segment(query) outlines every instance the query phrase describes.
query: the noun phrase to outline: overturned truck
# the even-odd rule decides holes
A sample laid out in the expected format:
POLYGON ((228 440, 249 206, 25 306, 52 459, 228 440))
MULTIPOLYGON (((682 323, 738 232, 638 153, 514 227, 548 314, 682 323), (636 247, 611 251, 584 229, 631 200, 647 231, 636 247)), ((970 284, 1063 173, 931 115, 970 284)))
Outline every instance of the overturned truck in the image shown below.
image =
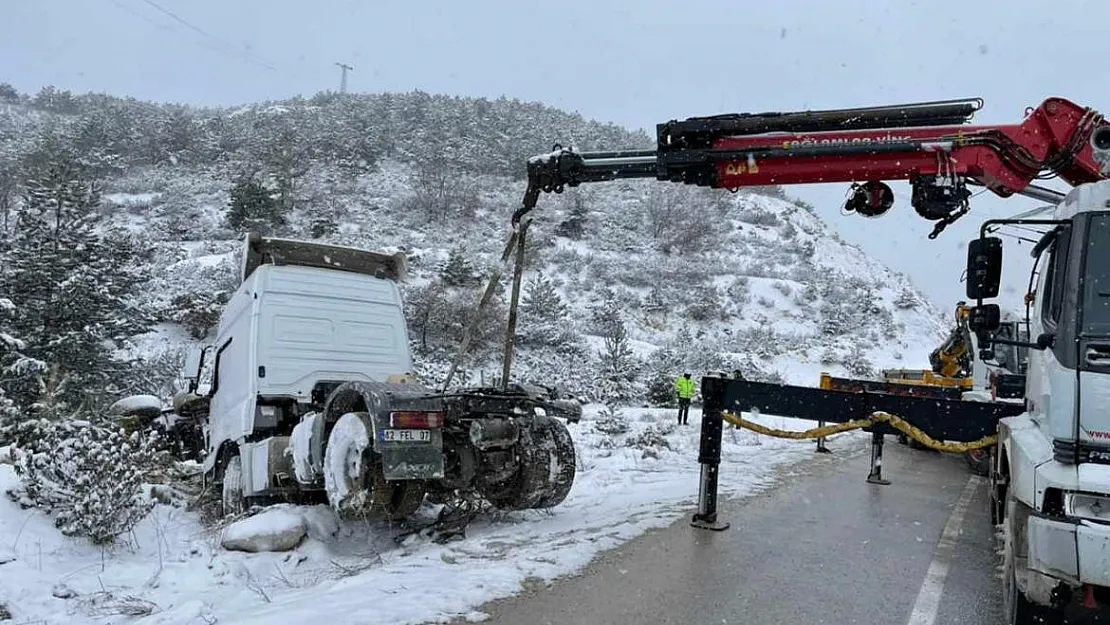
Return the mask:
POLYGON ((574 445, 564 421, 580 419, 581 406, 544 387, 517 385, 436 392, 416 383, 398 282, 404 275, 404 257, 354 249, 251 235, 245 236, 240 285, 222 312, 215 342, 190 354, 185 368, 190 390, 174 398, 173 428, 201 431, 204 472, 221 488, 224 514, 240 513, 251 501, 285 499, 326 501, 341 512, 356 516, 400 520, 414 513, 427 497, 440 502, 460 495, 482 497, 501 509, 549 508, 560 504, 571 490, 576 470, 574 445))

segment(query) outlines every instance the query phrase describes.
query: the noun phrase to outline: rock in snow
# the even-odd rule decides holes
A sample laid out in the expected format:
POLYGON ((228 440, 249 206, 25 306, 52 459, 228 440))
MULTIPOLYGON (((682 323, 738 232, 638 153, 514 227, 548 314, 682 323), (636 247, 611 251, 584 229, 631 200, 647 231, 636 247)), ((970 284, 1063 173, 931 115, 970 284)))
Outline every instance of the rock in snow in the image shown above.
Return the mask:
POLYGON ((162 400, 156 396, 150 395, 133 395, 119 400, 109 407, 109 413, 115 415, 137 415, 151 417, 156 417, 160 415, 162 410, 162 400))
POLYGON ((254 516, 232 523, 223 530, 221 542, 224 549, 251 552, 274 551, 287 551, 295 548, 307 533, 307 525, 302 514, 285 507, 278 507, 269 509, 254 516))

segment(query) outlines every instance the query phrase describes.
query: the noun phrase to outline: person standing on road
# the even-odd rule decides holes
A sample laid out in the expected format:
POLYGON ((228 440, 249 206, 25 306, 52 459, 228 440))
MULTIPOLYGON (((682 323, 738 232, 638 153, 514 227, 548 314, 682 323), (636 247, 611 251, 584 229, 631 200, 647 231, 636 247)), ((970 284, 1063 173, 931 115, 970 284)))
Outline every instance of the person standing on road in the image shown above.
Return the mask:
POLYGON ((676 381, 676 387, 679 407, 678 420, 679 424, 683 425, 687 424, 690 404, 695 392, 695 382, 691 379, 691 375, 688 371, 676 381))
MULTIPOLYGON (((746 379, 740 369, 734 369, 732 372, 732 379, 743 381, 747 380, 746 379)), ((730 423, 730 429, 738 429, 738 426, 734 423, 730 423)))

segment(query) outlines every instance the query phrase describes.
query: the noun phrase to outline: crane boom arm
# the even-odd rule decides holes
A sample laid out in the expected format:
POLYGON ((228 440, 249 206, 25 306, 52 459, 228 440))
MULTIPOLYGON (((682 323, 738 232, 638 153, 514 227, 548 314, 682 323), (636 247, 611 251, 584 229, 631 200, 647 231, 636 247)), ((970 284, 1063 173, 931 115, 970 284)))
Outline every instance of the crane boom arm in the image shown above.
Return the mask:
POLYGON ((893 204, 893 194, 882 180, 909 180, 913 188, 913 207, 923 218, 939 222, 931 237, 968 210, 966 183, 985 186, 1001 198, 1024 192, 1046 196, 1050 191, 1030 184, 1044 172, 1054 173, 1072 186, 1103 179, 1088 140, 1095 128, 1105 123, 1100 113, 1062 98, 1050 98, 1028 113, 1020 125, 966 126, 983 101, 976 99, 837 110, 725 115, 659 123, 656 150, 581 152, 556 146, 552 152, 528 160, 529 190, 515 220, 534 205, 540 192, 557 192, 583 183, 632 178, 646 178, 732 190, 753 186, 862 181, 846 208, 871 217, 883 213, 893 204))

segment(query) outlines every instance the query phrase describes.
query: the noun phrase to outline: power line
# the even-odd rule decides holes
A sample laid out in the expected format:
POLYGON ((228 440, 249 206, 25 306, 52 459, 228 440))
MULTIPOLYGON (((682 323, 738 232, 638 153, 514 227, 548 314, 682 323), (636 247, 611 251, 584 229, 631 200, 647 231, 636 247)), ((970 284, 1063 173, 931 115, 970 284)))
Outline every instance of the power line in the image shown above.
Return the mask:
POLYGON ((180 24, 223 47, 225 50, 236 54, 251 62, 276 72, 281 72, 278 68, 266 61, 254 58, 248 53, 180 17, 171 11, 161 6, 152 0, 143 0, 143 2, 166 15, 180 24))
MULTIPOLYGON (((181 32, 163 23, 159 22, 135 10, 118 0, 108 0, 116 7, 160 30, 174 33, 181 32)), ((223 47, 214 47, 210 44, 198 42, 197 43, 207 50, 219 52, 227 52, 223 47)))

